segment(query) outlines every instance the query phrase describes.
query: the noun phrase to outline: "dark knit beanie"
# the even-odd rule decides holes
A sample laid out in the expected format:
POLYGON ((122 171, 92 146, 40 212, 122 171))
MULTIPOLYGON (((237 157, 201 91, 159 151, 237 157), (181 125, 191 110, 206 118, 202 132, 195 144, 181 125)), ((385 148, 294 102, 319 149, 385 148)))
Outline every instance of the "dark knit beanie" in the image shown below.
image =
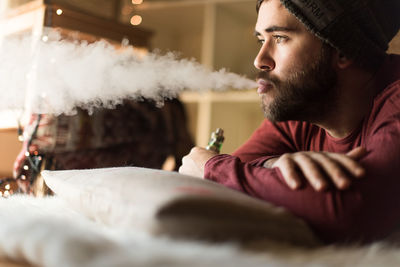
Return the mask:
POLYGON ((347 57, 352 59, 364 66, 374 68, 373 64, 379 64, 385 53, 388 48, 388 44, 399 30, 400 24, 400 0, 280 0, 283 5, 294 15, 313 33, 321 39, 337 49, 347 57))

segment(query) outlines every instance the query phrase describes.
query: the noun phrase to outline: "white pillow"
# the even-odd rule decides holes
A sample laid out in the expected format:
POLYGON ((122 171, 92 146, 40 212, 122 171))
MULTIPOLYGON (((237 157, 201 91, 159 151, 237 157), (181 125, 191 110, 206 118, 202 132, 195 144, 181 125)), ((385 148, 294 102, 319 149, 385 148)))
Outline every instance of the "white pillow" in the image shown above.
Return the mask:
POLYGON ((216 241, 221 240, 235 240, 244 241, 267 240, 279 241, 305 245, 314 245, 319 243, 305 223, 282 209, 260 200, 256 199, 213 182, 173 172, 133 167, 113 168, 82 170, 54 171, 43 171, 42 174, 47 185, 60 197, 64 199, 76 210, 98 221, 114 227, 137 227, 154 234, 166 234, 170 236, 184 238, 196 238, 216 241))

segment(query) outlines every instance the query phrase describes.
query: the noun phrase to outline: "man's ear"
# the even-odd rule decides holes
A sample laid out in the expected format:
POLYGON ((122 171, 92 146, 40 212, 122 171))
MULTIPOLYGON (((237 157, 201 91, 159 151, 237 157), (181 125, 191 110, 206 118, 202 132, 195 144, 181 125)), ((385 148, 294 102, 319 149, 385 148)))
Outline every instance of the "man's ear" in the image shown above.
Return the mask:
POLYGON ((354 61, 348 58, 342 53, 340 51, 336 51, 335 56, 335 63, 336 67, 340 69, 344 69, 352 65, 354 61))

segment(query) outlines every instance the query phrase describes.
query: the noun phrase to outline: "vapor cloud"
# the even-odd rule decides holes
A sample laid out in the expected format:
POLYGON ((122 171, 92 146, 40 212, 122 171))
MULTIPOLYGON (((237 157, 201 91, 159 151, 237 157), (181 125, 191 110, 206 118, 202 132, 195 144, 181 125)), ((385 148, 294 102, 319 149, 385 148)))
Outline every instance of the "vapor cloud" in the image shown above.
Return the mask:
POLYGON ((93 43, 64 41, 53 37, 48 40, 34 41, 30 38, 3 40, 0 46, 0 109, 28 108, 31 112, 60 114, 62 113, 71 114, 77 106, 89 110, 98 107, 104 107, 111 108, 125 99, 151 98, 158 102, 166 98, 174 97, 184 90, 199 91, 213 90, 218 91, 230 89, 248 89, 256 87, 255 82, 224 70, 214 72, 209 70, 193 60, 179 59, 172 53, 164 55, 150 53, 145 56, 135 55, 131 46, 119 51, 113 46, 104 41, 93 43))

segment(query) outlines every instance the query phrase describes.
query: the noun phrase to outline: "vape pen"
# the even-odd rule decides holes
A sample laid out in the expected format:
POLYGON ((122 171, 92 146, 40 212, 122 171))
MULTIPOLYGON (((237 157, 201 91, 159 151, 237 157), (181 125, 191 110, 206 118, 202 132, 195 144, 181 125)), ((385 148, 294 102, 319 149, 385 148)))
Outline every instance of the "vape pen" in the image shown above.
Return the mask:
POLYGON ((206 148, 208 150, 214 151, 215 152, 219 154, 224 140, 223 131, 223 129, 219 128, 217 128, 215 132, 212 132, 210 140, 206 148))

